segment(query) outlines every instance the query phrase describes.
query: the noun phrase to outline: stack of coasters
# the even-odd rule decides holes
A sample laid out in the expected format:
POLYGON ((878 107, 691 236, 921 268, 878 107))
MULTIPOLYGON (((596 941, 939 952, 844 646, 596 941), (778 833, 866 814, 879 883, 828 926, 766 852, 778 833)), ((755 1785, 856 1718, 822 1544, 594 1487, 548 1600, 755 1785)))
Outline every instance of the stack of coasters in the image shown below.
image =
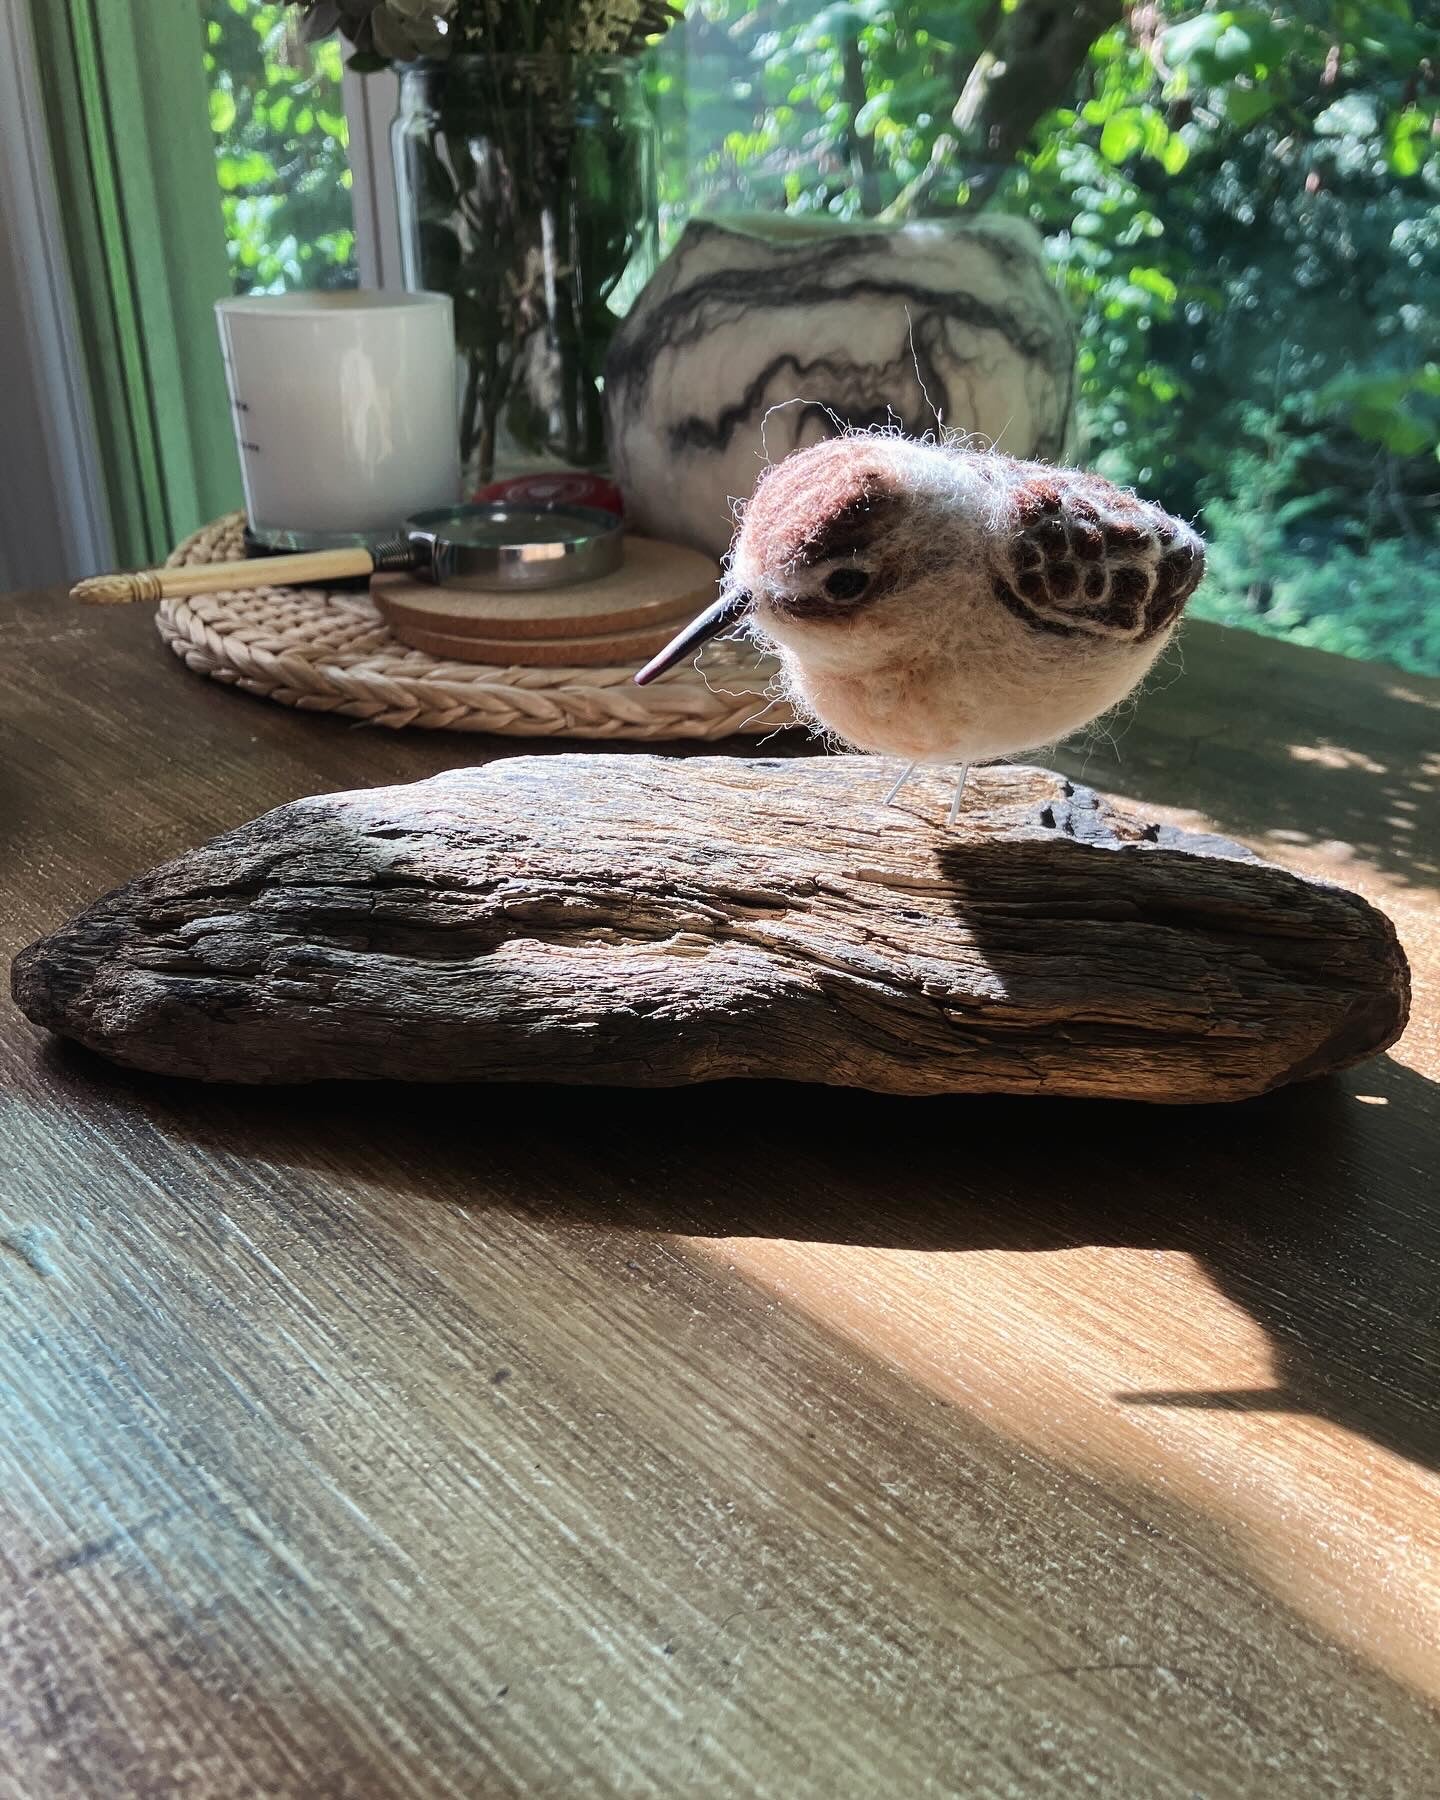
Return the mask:
POLYGON ((713 598, 720 570, 714 561, 699 552, 658 540, 626 535, 621 566, 592 580, 553 587, 486 591, 434 585, 405 574, 377 574, 371 581, 371 598, 397 640, 441 659, 484 664, 564 667, 639 666, 668 642, 676 630, 713 598))

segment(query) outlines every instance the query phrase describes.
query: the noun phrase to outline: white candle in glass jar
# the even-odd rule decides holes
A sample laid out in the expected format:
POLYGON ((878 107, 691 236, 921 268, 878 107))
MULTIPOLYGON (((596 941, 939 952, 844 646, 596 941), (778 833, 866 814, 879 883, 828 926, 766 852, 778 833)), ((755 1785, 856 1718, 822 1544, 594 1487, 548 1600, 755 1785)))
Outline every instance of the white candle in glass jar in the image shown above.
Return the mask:
POLYGON ((408 514, 457 501, 460 485, 452 302, 447 295, 348 290, 245 297, 219 302, 216 308, 241 461, 247 513, 252 532, 264 542, 392 535, 408 514))

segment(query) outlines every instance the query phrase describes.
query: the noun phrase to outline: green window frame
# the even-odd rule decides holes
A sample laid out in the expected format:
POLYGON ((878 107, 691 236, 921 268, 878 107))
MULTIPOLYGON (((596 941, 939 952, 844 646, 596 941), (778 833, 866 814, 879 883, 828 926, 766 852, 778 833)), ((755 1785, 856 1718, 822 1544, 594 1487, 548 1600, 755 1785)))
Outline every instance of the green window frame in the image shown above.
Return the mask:
POLYGON ((191 0, 30 0, 46 120, 117 557, 125 565, 152 564, 199 524, 239 505, 241 488, 212 305, 231 291, 209 125, 201 20, 191 0))

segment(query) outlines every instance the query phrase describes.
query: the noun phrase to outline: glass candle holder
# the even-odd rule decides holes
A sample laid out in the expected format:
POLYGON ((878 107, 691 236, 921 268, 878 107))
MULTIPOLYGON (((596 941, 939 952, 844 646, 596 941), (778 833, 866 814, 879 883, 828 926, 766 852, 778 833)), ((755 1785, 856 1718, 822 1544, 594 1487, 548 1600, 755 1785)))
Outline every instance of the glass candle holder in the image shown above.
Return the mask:
POLYGON ((216 308, 238 443, 251 536, 272 547, 321 546, 391 537, 402 519, 418 511, 453 504, 459 495, 453 309, 449 295, 355 290, 244 297, 219 302, 216 308))

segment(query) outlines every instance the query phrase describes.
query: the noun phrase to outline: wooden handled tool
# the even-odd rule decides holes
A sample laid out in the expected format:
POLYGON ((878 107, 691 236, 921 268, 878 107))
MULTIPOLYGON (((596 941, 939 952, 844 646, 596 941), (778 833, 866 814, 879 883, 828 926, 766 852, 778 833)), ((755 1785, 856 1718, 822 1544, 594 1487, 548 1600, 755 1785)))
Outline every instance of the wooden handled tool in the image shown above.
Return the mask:
POLYGON ((79 581, 69 592, 73 601, 102 605, 181 598, 250 587, 322 585, 339 579, 368 576, 378 570, 413 570, 417 559, 409 545, 402 542, 376 551, 360 547, 98 576, 79 581))
POLYGON ((71 588, 71 598, 91 605, 180 598, 250 587, 322 585, 341 579, 384 573, 414 574, 436 585, 487 592, 557 587, 594 580, 619 568, 623 559, 622 521, 611 512, 582 508, 519 509, 497 504, 469 504, 418 513, 406 521, 396 539, 373 547, 360 546, 89 578, 71 588))

